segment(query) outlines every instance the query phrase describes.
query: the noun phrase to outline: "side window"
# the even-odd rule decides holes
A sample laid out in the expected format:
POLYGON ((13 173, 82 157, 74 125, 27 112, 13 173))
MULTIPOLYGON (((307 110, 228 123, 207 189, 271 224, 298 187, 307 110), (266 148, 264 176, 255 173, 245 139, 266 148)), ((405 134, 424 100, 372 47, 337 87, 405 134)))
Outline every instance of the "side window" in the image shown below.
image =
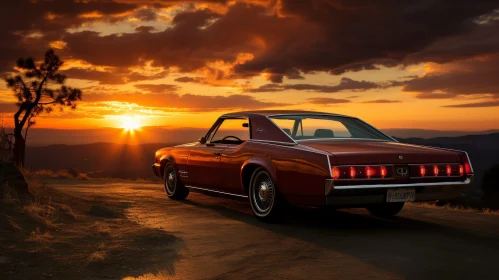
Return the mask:
POLYGON ((249 123, 248 119, 225 119, 219 126, 209 142, 214 143, 237 144, 240 144, 248 140, 250 136, 249 123))
POLYGON ((292 135, 292 132, 295 124, 295 120, 287 119, 280 119, 276 118, 271 120, 278 126, 286 133, 290 136, 292 135))

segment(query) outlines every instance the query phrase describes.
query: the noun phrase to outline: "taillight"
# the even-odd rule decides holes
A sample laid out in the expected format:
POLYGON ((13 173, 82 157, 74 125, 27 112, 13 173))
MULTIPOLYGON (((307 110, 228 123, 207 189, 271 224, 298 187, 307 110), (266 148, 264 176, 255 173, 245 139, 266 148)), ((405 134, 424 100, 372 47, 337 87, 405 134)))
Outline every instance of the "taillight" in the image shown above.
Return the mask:
POLYGON ((460 164, 459 167, 459 175, 462 176, 464 175, 464 169, 463 165, 460 164))
POLYGON ((365 173, 367 178, 370 178, 373 174, 373 169, 370 168, 372 167, 367 166, 365 169, 365 173))
POLYGON ((356 172, 355 167, 350 167, 350 176, 353 180, 355 178, 356 174, 356 172))
POLYGON ((460 154, 460 159, 463 165, 464 169, 463 175, 467 174, 465 175, 473 174, 473 169, 469 160, 468 155, 464 152, 460 154))
POLYGON ((380 168, 380 172, 381 178, 385 178, 385 177, 387 174, 387 170, 385 166, 381 166, 380 168))
POLYGON ((436 164, 435 166, 434 164, 433 169, 434 176, 438 176, 439 172, 439 168, 436 164))
POLYGON ((338 179, 340 176, 340 172, 339 168, 335 167, 333 167, 332 170, 332 178, 334 179, 338 179))
POLYGON ((412 165, 410 168, 410 176, 413 178, 421 178, 426 177, 424 178, 447 177, 461 177, 465 175, 466 169, 465 165, 457 163, 441 164, 430 164, 412 165))
POLYGON ((420 169, 420 176, 423 177, 424 177, 426 173, 426 169, 424 165, 421 165, 419 169, 420 169))
POLYGON ((336 166, 331 168, 331 175, 334 180, 340 180, 363 179, 370 179, 372 180, 389 178, 393 176, 393 167, 379 166, 369 166, 354 165, 350 166, 336 166))

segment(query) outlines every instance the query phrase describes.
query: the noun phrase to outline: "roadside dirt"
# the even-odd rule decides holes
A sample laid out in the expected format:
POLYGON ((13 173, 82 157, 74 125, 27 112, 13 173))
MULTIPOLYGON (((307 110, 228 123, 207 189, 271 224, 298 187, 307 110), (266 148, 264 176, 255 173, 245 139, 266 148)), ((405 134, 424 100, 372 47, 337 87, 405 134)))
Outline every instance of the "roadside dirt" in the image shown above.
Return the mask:
POLYGON ((110 197, 87 196, 83 198, 48 188, 41 187, 35 190, 37 194, 33 203, 22 205, 14 199, 7 200, 0 204, 0 279, 119 279, 132 276, 139 276, 148 273, 152 265, 168 271, 173 269, 174 262, 178 260, 178 249, 184 245, 180 238, 163 230, 145 227, 127 217, 126 209, 130 207, 130 202, 110 197))
MULTIPOLYGON (((365 210, 320 211, 310 210, 295 211, 288 223, 276 225, 262 223, 253 217, 247 203, 191 193, 186 201, 181 202, 169 200, 162 191, 160 184, 123 182, 55 180, 47 183, 55 188, 52 201, 62 201, 70 206, 76 217, 74 221, 70 218, 57 220, 59 232, 48 228, 53 240, 41 242, 29 241, 29 235, 14 235, 1 229, 0 279, 69 279, 101 279, 105 278, 146 279, 420 279, 497 279, 497 254, 499 250, 499 215, 476 213, 409 205, 394 219, 371 218, 365 210), (95 205, 106 207, 105 211, 98 211, 91 215, 89 211, 95 205), (27 252, 36 249, 37 254, 27 252)), ((37 231, 21 226, 22 232, 37 231)))

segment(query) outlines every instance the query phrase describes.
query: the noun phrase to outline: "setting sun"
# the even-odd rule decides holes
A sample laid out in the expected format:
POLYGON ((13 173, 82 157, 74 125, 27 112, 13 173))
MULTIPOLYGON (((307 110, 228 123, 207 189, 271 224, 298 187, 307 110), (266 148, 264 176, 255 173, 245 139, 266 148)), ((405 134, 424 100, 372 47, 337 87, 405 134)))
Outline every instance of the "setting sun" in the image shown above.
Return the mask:
POLYGON ((131 131, 139 129, 142 126, 139 121, 138 118, 129 116, 124 116, 120 119, 122 119, 122 123, 121 128, 125 129, 126 130, 131 130, 131 131))

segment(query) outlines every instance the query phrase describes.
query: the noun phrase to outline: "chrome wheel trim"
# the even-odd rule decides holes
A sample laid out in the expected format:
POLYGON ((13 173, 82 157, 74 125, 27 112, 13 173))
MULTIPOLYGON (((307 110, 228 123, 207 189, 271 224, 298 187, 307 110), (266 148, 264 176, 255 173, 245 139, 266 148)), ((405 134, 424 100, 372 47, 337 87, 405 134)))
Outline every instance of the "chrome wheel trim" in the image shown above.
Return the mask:
POLYGON ((260 214, 265 214, 269 212, 272 208, 274 203, 275 193, 275 186, 272 180, 268 174, 264 171, 260 171, 255 177, 252 183, 252 191, 251 196, 253 201, 253 205, 260 214))
POLYGON ((177 179, 175 171, 173 167, 174 166, 169 165, 165 170, 164 181, 165 192, 166 191, 168 195, 173 195, 176 189, 177 181, 177 179))

